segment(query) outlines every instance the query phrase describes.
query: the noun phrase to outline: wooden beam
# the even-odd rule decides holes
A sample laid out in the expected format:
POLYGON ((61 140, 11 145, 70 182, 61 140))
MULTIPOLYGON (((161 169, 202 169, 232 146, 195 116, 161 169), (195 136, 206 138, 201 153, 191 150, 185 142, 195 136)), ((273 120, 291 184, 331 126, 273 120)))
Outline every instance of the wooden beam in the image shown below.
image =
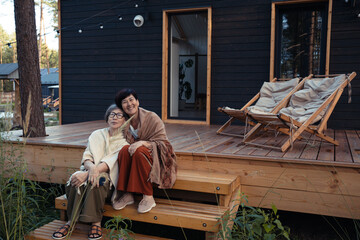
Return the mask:
POLYGON ((167 111, 168 91, 168 41, 168 13, 165 11, 163 11, 163 28, 162 33, 163 31, 163 37, 162 35, 163 40, 162 47, 163 45, 162 52, 162 120, 165 121, 167 120, 167 111))
POLYGON ((208 161, 201 161, 200 159, 186 160, 180 156, 178 162, 180 169, 189 169, 203 171, 205 166, 210 171, 215 171, 221 173, 226 173, 234 175, 238 174, 240 177, 241 186, 247 185, 250 186, 259 186, 269 188, 273 187, 281 189, 290 189, 305 192, 313 192, 356 196, 360 197, 360 176, 357 169, 350 169, 341 167, 321 166, 316 166, 290 163, 276 164, 272 165, 264 163, 259 163, 252 161, 231 161, 227 160, 214 162, 214 159, 208 158, 208 161))
POLYGON ((274 78, 274 74, 275 48, 275 34, 276 10, 276 4, 273 2, 271 6, 271 30, 270 49, 270 68, 269 73, 270 71, 269 80, 270 80, 274 78))
POLYGON ((58 53, 58 68, 59 86, 59 125, 62 125, 62 115, 63 117, 62 110, 62 68, 61 45, 62 34, 61 31, 61 3, 60 5, 61 0, 58 0, 58 30, 60 34, 58 44, 59 42, 58 53))
POLYGON ((327 33, 327 38, 326 43, 327 41, 326 48, 326 59, 325 70, 325 74, 329 74, 330 70, 329 68, 330 60, 330 50, 331 36, 331 32, 332 14, 332 10, 333 0, 329 0, 328 11, 328 16, 327 33))
POLYGON ((209 7, 207 10, 208 10, 208 19, 207 46, 207 84, 206 107, 206 122, 209 126, 210 124, 211 102, 211 55, 212 49, 211 51, 212 29, 212 8, 209 7))
POLYGON ((178 16, 174 16, 172 17, 175 24, 175 26, 180 36, 180 39, 185 40, 187 39, 186 35, 177 17, 178 16))
POLYGON ((242 186, 242 191, 245 192, 248 197, 248 204, 251 206, 257 206, 265 208, 271 208, 272 203, 279 209, 290 211, 301 212, 331 216, 339 216, 354 219, 360 219, 360 196, 349 196, 349 195, 313 192, 305 192, 288 189, 276 189, 278 188, 269 189, 261 187, 247 186, 242 186))

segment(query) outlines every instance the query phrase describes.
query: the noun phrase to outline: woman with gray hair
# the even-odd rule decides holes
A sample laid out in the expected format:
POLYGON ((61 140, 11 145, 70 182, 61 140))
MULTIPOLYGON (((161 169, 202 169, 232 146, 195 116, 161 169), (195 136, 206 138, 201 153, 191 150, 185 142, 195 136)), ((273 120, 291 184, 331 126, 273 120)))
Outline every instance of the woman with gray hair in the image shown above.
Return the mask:
POLYGON ((125 122, 124 113, 114 104, 107 109, 105 116, 105 120, 108 124, 108 128, 99 129, 93 132, 89 137, 87 147, 84 152, 81 164, 80 171, 75 172, 70 178, 66 187, 66 195, 68 200, 67 213, 69 221, 55 232, 52 235, 53 239, 61 239, 66 238, 74 224, 71 223, 78 220, 82 222, 92 223, 88 235, 88 239, 99 239, 102 237, 101 222, 103 215, 103 209, 106 199, 111 196, 112 188, 116 189, 118 180, 118 164, 117 160, 118 154, 122 147, 128 144, 123 135, 123 125, 125 122), (90 184, 88 188, 85 185, 90 184))

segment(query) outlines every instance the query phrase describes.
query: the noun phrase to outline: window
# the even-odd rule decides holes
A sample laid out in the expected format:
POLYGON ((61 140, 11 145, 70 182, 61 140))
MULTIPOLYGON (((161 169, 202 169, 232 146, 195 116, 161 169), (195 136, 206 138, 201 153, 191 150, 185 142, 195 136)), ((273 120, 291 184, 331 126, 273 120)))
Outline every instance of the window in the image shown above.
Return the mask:
POLYGON ((276 9, 276 30, 275 37, 276 41, 275 50, 274 77, 283 78, 289 78, 301 76, 303 77, 312 74, 325 74, 326 62, 327 25, 327 15, 328 11, 327 2, 319 2, 321 3, 291 4, 279 5, 276 9))

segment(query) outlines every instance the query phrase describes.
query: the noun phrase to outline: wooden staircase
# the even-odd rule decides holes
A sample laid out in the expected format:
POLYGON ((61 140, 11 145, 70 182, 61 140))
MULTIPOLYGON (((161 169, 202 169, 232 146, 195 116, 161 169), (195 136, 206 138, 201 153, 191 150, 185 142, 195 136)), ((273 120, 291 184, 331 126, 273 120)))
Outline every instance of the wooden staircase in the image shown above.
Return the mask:
MULTIPOLYGON (((143 214, 137 213, 137 205, 141 198, 135 198, 135 204, 130 205, 121 210, 114 210, 111 205, 105 205, 104 210, 104 217, 111 217, 119 215, 136 221, 197 230, 206 232, 206 239, 214 239, 221 225, 221 218, 230 212, 238 211, 236 206, 239 204, 240 181, 238 176, 228 174, 212 173, 188 170, 178 170, 177 179, 173 189, 162 190, 156 189, 154 192, 155 199, 157 206, 153 208, 150 212, 143 214)), ((65 221, 65 212, 67 208, 67 200, 65 195, 58 197, 55 201, 55 207, 61 210, 61 220, 65 221)), ((45 239, 43 238, 31 238, 34 239, 45 239)), ((233 223, 229 223, 231 228, 233 223)))
MULTIPOLYGON (((52 239, 52 234, 64 224, 67 222, 59 220, 55 220, 35 230, 25 237, 26 240, 36 240, 40 239, 45 240, 52 239)), ((69 239, 74 240, 87 240, 88 238, 89 225, 81 224, 77 224, 69 239)), ((154 236, 150 236, 139 234, 135 234, 134 233, 133 238, 137 240, 167 240, 167 238, 163 238, 154 236)), ((109 240, 111 239, 106 236, 108 230, 103 228, 103 238, 101 238, 105 240, 109 240)))

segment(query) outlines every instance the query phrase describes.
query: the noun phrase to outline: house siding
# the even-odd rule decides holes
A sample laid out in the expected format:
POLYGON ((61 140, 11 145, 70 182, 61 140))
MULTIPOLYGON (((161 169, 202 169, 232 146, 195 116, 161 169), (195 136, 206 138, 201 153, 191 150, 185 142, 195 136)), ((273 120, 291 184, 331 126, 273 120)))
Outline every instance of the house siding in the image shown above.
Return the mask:
MULTIPOLYGON (((219 106, 241 107, 259 90, 263 82, 269 80, 271 15, 271 0, 257 0, 197 1, 175 0, 167 1, 155 0, 138 2, 139 8, 134 8, 135 1, 106 1, 60 0, 62 31, 61 35, 62 79, 62 123, 71 123, 101 119, 108 105, 112 103, 116 92, 125 87, 135 88, 140 100, 140 105, 161 115, 162 80, 162 10, 198 7, 212 7, 211 112, 210 124, 221 124, 228 118, 223 114, 216 111, 219 106), (135 15, 149 13, 142 28, 135 28, 131 21, 135 15), (122 21, 115 20, 119 14, 123 17, 122 21), (100 30, 98 23, 103 23, 104 29, 100 30), (83 32, 79 34, 78 29, 83 26, 83 32), (87 18, 89 19, 79 24, 74 24, 87 18)), ((359 19, 354 16, 349 17, 345 14, 354 10, 340 1, 334 1, 331 42, 330 73, 359 71, 360 31, 359 19)), ((347 92, 341 99, 330 121, 330 127, 359 128, 359 86, 357 77, 353 84, 352 104, 346 104, 347 92)))
POLYGON ((332 25, 330 49, 330 73, 346 73, 354 71, 358 74, 351 84, 351 103, 348 103, 348 88, 346 88, 333 113, 329 121, 329 126, 333 128, 342 128, 346 129, 353 128, 360 129, 360 80, 359 76, 360 74, 360 20, 357 16, 360 10, 359 6, 352 7, 352 0, 345 4, 345 1, 334 1, 333 6, 332 25))

